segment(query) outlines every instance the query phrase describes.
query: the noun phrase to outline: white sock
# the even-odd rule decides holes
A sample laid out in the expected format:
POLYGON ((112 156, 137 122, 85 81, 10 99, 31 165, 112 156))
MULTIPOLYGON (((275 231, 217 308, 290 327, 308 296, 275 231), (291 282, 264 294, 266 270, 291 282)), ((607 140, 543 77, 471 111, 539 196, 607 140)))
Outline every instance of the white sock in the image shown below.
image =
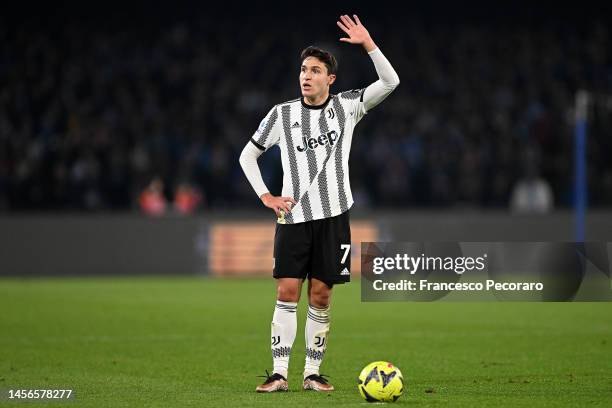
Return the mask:
POLYGON ((319 374, 319 368, 322 362, 327 346, 330 323, 329 314, 329 306, 323 308, 319 308, 309 305, 307 316, 305 331, 306 349, 306 357, 304 373, 304 378, 314 374, 319 374))
POLYGON ((293 302, 289 302, 277 301, 271 325, 272 347, 271 345, 273 360, 273 373, 281 374, 283 377, 288 378, 288 370, 289 358, 292 346, 296 336, 297 324, 297 303, 293 302))

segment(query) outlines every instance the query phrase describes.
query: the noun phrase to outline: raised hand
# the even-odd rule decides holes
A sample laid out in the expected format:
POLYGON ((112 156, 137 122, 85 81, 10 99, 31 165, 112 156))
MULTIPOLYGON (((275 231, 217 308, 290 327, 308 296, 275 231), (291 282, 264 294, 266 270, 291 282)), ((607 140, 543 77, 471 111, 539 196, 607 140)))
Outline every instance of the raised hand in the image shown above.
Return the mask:
POLYGON ((353 15, 354 21, 347 15, 342 15, 337 23, 338 27, 344 31, 349 36, 347 37, 340 38, 341 41, 353 44, 360 44, 369 52, 375 49, 376 47, 367 29, 362 24, 357 15, 353 15))

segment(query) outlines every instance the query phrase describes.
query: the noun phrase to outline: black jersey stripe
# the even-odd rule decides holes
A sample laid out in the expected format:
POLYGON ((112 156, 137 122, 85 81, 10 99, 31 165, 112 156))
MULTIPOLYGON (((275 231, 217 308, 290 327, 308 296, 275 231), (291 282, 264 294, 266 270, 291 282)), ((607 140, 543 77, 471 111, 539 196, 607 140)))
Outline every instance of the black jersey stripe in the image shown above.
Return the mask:
POLYGON ((257 140, 257 142, 260 146, 264 146, 266 145, 266 141, 271 132, 272 127, 275 125, 276 121, 278 118, 278 112, 276 107, 275 107, 272 112, 269 119, 260 135, 259 140, 257 140))
POLYGON ((339 198, 340 208, 341 212, 348 210, 348 205, 346 193, 344 185, 344 174, 342 160, 343 161, 341 144, 343 143, 343 138, 345 127, 345 112, 340 101, 336 98, 334 98, 333 103, 336 111, 341 132, 335 151, 335 163, 339 198))
MULTIPOLYGON (((300 184, 297 160, 292 138, 291 137, 291 126, 290 121, 291 105, 284 105, 281 109, 282 121, 287 147, 291 177, 292 185, 292 192, 291 197, 295 198, 299 196, 300 192, 300 184)), ((285 217, 286 223, 293 223, 293 215, 290 211, 285 217)))
MULTIPOLYGON (((323 212, 325 218, 331 217, 332 212, 331 211, 330 198, 328 189, 327 184, 327 178, 326 169, 324 165, 317 180, 321 199, 321 204, 323 212)), ((323 134, 327 134, 329 130, 329 126, 328 126, 325 112, 326 111, 322 110, 319 116, 319 125, 320 129, 323 134)), ((331 153, 332 147, 328 142, 325 146, 326 150, 326 160, 323 160, 325 164, 331 153)))
POLYGON ((354 90, 342 92, 340 95, 343 99, 349 99, 349 100, 353 99, 357 99, 359 98, 361 100, 363 92, 363 89, 354 89, 354 90))

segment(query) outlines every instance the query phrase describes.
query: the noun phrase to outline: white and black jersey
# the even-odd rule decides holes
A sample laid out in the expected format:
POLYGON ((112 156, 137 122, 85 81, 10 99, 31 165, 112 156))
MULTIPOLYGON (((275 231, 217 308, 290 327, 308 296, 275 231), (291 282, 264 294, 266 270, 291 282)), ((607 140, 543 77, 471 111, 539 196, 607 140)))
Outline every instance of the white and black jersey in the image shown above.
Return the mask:
POLYGON ((318 106, 307 105, 301 98, 276 105, 268 114, 250 141, 261 150, 266 150, 274 145, 279 145, 284 173, 282 195, 292 197, 298 202, 285 217, 285 221, 289 224, 331 217, 341 214, 352 206, 353 200, 350 186, 348 161, 355 126, 366 113, 363 102, 363 88, 330 96, 326 102, 318 106))
POLYGON ((293 224, 337 216, 348 210, 354 204, 350 184, 348 163, 354 128, 367 112, 383 100, 392 92, 399 83, 399 78, 391 65, 378 48, 369 53, 380 79, 366 88, 343 92, 336 95, 330 95, 324 103, 318 106, 308 105, 300 98, 276 105, 270 110, 241 154, 240 162, 247 178, 259 196, 269 191, 262 180, 256 160, 260 154, 276 144, 280 147, 283 171, 283 181, 282 196, 292 197, 298 202, 284 219, 287 224, 293 224))

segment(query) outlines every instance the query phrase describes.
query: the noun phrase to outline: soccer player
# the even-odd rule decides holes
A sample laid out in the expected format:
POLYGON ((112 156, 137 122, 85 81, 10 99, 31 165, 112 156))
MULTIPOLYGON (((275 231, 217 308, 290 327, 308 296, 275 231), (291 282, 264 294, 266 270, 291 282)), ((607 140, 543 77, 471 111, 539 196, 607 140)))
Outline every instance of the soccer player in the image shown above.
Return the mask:
POLYGON ((286 391, 289 357, 296 334, 297 324, 296 310, 304 280, 308 279, 308 310, 305 328, 306 352, 303 388, 307 390, 332 391, 334 387, 318 372, 327 347, 330 324, 330 302, 333 284, 344 283, 350 281, 350 242, 349 210, 353 203, 349 180, 348 162, 354 127, 368 111, 378 104, 399 85, 398 76, 357 16, 342 15, 336 25, 347 34, 340 41, 363 46, 374 64, 379 79, 366 88, 343 92, 336 95, 330 94, 330 88, 336 79, 337 63, 333 54, 312 46, 302 50, 299 80, 302 96, 294 100, 278 104, 271 109, 241 153, 240 162, 247 178, 265 206, 273 210, 278 217, 275 231, 273 276, 277 279, 277 299, 271 326, 273 372, 255 391, 262 392, 286 391), (271 195, 262 178, 257 162, 258 157, 274 145, 280 146, 284 177, 281 197, 271 195))

